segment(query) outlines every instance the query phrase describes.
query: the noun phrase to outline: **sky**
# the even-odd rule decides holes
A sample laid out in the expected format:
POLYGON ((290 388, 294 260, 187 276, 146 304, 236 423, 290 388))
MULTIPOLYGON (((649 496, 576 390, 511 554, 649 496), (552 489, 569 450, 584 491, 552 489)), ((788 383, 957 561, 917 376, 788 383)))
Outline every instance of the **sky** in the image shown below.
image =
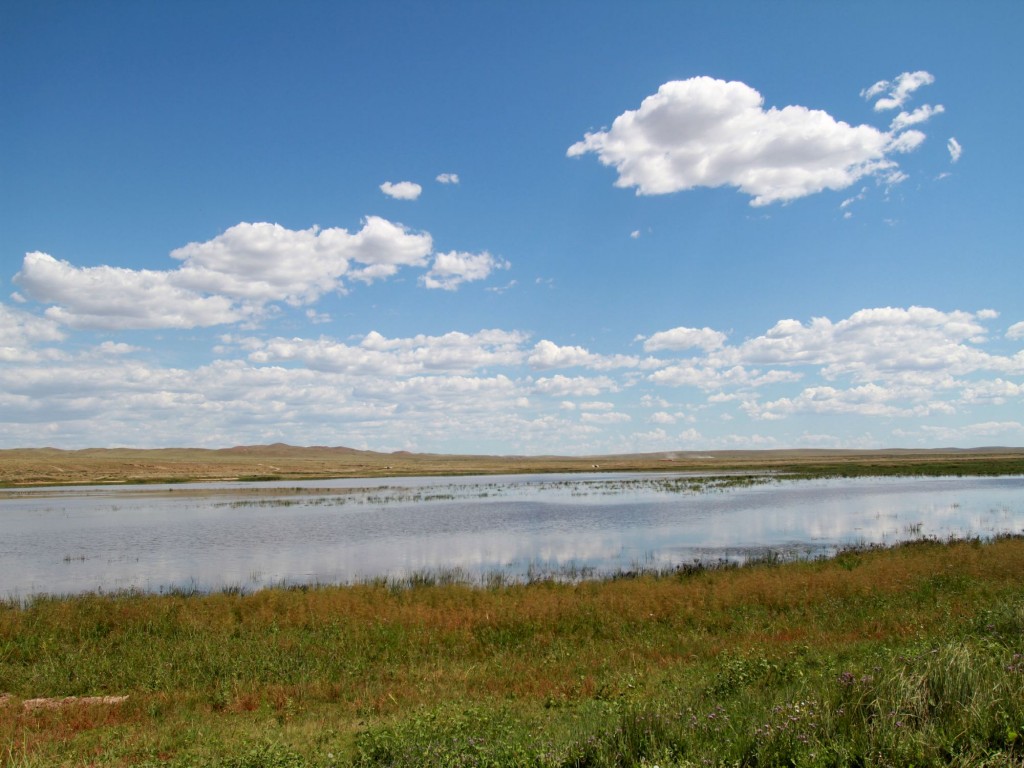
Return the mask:
POLYGON ((199 2, 11 0, 0 5, 0 447, 218 447, 279 442, 442 453, 571 454, 739 449, 1024 446, 1024 155, 1021 144, 1024 2, 545 2, 199 2))

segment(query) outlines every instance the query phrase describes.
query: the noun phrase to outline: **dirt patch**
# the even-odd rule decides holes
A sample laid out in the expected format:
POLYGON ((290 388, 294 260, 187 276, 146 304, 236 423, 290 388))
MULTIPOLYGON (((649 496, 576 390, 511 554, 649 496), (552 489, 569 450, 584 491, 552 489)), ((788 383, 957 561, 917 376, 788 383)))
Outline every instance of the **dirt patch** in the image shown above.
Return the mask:
MULTIPOLYGON (((46 710, 57 710, 71 707, 97 705, 119 705, 128 699, 127 695, 119 696, 102 696, 80 697, 75 696, 61 697, 36 698, 23 701, 22 706, 25 711, 46 710)), ((10 694, 0 697, 0 703, 6 703, 11 699, 10 694)))

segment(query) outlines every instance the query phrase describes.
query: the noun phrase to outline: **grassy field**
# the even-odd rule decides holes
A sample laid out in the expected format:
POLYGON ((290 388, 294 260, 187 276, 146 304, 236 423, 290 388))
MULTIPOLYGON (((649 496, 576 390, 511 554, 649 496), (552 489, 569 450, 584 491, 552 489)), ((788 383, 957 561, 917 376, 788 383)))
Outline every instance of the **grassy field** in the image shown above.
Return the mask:
POLYGON ((1024 537, 954 543, 920 542, 889 549, 850 551, 828 561, 755 564, 568 584, 548 581, 470 587, 445 574, 399 582, 250 593, 92 596, 0 604, 0 766, 223 766, 233 768, 320 766, 925 766, 1007 766, 1024 764, 1024 537), (64 701, 63 697, 128 696, 122 702, 64 701))
POLYGON ((347 448, 299 447, 278 444, 210 450, 196 449, 90 449, 71 451, 44 448, 36 449, 0 450, 0 487, 102 483, 142 483, 240 479, 252 480, 509 473, 607 471, 664 471, 777 470, 805 475, 954 474, 1024 474, 1024 448, 851 451, 827 451, 821 450, 681 452, 580 457, 544 456, 470 456, 359 451, 347 448))

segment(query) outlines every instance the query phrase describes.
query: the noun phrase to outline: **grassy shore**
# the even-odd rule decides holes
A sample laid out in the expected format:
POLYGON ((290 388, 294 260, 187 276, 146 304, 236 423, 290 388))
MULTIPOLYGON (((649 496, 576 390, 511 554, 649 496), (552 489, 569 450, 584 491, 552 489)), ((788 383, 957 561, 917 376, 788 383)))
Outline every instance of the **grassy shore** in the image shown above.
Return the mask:
POLYGON ((1024 763, 1024 537, 953 543, 919 542, 890 549, 851 551, 831 560, 699 569, 590 582, 466 585, 444 575, 407 582, 237 593, 85 596, 0 604, 0 697, 0 766, 223 766, 232 768, 325 766, 725 766, 904 766, 917 765, 1008 766, 1024 763), (128 696, 114 703, 63 697, 128 696))

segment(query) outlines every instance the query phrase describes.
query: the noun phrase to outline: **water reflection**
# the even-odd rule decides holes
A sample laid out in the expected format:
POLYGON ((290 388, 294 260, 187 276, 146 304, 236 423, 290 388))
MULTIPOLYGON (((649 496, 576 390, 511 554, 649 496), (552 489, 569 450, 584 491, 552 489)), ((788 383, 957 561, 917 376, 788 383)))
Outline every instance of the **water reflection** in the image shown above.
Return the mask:
POLYGON ((698 478, 692 475, 598 474, 287 482, 0 491, 0 596, 128 589, 155 591, 176 587, 252 589, 279 583, 333 583, 458 567, 477 579, 497 570, 513 578, 574 567, 605 573, 644 567, 669 567, 698 560, 739 560, 769 551, 798 556, 828 554, 848 544, 890 544, 917 537, 984 536, 1024 532, 1024 478, 878 478, 796 481, 771 476, 698 478))

